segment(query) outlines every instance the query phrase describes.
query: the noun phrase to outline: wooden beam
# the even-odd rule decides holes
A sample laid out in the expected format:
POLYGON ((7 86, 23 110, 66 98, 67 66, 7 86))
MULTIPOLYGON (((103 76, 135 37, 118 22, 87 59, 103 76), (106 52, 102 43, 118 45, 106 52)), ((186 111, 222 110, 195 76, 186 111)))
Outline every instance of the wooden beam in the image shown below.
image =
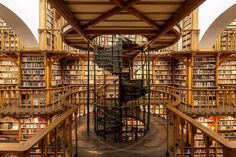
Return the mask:
POLYGON ((186 0, 186 2, 180 7, 178 9, 167 21, 162 27, 160 31, 154 39, 149 41, 145 46, 144 48, 146 48, 150 45, 154 43, 163 35, 165 34, 172 28, 181 20, 190 13, 201 4, 206 0, 186 0))
MULTIPOLYGON (((78 15, 100 15, 104 13, 105 12, 99 11, 93 12, 89 11, 85 12, 86 11, 74 11, 71 13, 78 15)), ((166 12, 160 11, 156 10, 158 11, 152 12, 142 12, 143 14, 148 15, 169 15, 174 13, 171 11, 166 12)), ((127 12, 118 12, 115 14, 122 15, 127 15, 131 13, 127 12)), ((80 20, 83 21, 87 21, 85 20, 80 20)), ((157 21, 156 19, 155 21, 157 21)))
POLYGON ((57 10, 60 15, 64 17, 67 21, 76 31, 76 32, 82 36, 86 42, 90 43, 91 47, 95 47, 93 43, 90 39, 89 36, 86 35, 82 29, 81 25, 78 22, 76 18, 65 3, 64 0, 48 0, 51 5, 57 10))
MULTIPOLYGON (((181 1, 163 1, 165 0, 161 1, 148 1, 144 0, 146 1, 141 1, 136 4, 141 5, 181 5, 184 3, 181 1)), ((68 5, 111 5, 111 3, 109 1, 105 2, 95 0, 93 1, 86 2, 84 1, 70 1, 64 2, 68 5)))
POLYGON ((130 7, 134 4, 140 1, 141 0, 130 0, 127 4, 122 6, 123 7, 119 7, 117 6, 104 13, 91 21, 84 25, 83 28, 84 30, 87 29, 93 25, 94 25, 101 22, 102 21, 112 16, 117 13, 130 7))
MULTIPOLYGON (((124 9, 138 18, 142 20, 148 24, 150 25, 157 30, 161 29, 160 28, 160 25, 156 23, 156 22, 151 19, 135 8, 131 7, 127 8, 124 9)), ((115 4, 121 8, 124 8, 124 1, 120 0, 110 0, 111 2, 115 4)))
POLYGON ((157 33, 157 31, 153 30, 148 30, 142 29, 144 30, 138 30, 122 29, 114 29, 110 30, 102 29, 103 30, 99 29, 98 30, 94 29, 96 30, 86 30, 85 33, 90 34, 96 35, 107 34, 130 34, 145 35, 156 35, 157 33))
POLYGON ((118 12, 120 12, 122 9, 116 6, 116 7, 113 8, 106 12, 94 19, 83 26, 82 26, 84 30, 87 29, 93 25, 97 24, 106 19, 112 16, 118 12))

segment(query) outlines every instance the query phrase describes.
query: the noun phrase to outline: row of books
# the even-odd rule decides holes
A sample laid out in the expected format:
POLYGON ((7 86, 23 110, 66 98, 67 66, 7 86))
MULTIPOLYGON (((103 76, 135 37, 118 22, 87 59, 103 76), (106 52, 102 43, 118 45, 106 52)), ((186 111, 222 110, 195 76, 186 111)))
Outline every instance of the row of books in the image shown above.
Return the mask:
POLYGON ((0 65, 5 66, 16 66, 16 65, 13 61, 7 60, 0 60, 0 65))
POLYGON ((40 68, 44 69, 45 68, 45 64, 43 63, 22 63, 21 66, 23 68, 40 68))
POLYGON ((22 57, 22 62, 44 62, 44 57, 42 56, 29 56, 25 57, 22 57))
POLYGON ((22 74, 28 74, 33 75, 37 74, 35 75, 39 74, 43 74, 44 75, 45 74, 45 70, 35 69, 27 69, 29 70, 24 69, 23 71, 22 69, 22 74))
POLYGON ((0 66, 0 72, 17 72, 18 71, 18 67, 10 66, 0 66))
POLYGON ((22 81, 22 86, 25 87, 45 87, 45 82, 41 81, 40 83, 40 81, 36 82, 22 81))

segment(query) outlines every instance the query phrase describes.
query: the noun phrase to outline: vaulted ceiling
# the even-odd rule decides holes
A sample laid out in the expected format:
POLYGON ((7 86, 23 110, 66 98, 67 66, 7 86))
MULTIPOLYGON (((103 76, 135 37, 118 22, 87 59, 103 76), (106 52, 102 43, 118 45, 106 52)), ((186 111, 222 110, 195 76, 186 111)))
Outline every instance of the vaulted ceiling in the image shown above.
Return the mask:
POLYGON ((136 34, 148 37, 148 42, 143 45, 144 49, 148 47, 153 48, 161 48, 169 46, 176 42, 179 38, 181 29, 177 25, 179 21, 206 0, 49 0, 50 4, 68 21, 68 25, 63 28, 63 33, 65 41, 71 46, 79 48, 86 48, 88 41, 92 47, 96 47, 92 41, 95 36, 106 34, 136 34))

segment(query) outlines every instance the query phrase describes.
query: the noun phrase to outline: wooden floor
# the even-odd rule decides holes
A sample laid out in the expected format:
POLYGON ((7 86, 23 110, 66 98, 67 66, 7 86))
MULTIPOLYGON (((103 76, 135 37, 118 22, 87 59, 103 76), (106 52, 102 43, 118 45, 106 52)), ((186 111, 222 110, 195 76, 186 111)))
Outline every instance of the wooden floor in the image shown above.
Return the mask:
MULTIPOLYGON (((111 140, 104 140, 104 138, 96 135, 93 130, 93 121, 91 120, 90 126, 90 133, 88 136, 86 125, 87 123, 85 115, 84 117, 79 118, 78 123, 79 124, 78 129, 78 156, 81 157, 165 157, 167 150, 166 146, 167 139, 166 124, 164 120, 156 116, 151 116, 151 124, 150 129, 145 136, 135 141, 128 143, 124 142, 120 143, 115 143, 113 139, 111 140)), ((73 149, 75 152, 75 144, 73 149)), ((90 118, 93 119, 93 114, 90 118)), ((173 129, 170 129, 170 133, 171 131, 173 129)))

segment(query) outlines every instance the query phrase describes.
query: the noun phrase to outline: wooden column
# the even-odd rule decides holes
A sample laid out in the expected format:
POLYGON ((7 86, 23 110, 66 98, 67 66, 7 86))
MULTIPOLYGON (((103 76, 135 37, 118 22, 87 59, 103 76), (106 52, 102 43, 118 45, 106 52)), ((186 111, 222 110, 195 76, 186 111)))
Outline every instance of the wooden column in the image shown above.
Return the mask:
POLYGON ((181 119, 181 134, 180 143, 180 147, 181 157, 184 157, 184 121, 185 120, 181 119))
POLYGON ((51 95, 49 90, 51 87, 51 56, 46 53, 44 54, 45 58, 45 80, 46 94, 45 92, 46 96, 45 100, 46 104, 46 109, 47 107, 47 105, 51 103, 51 95))
POLYGON ((46 31, 42 31, 43 30, 47 29, 46 28, 46 17, 47 13, 46 15, 47 7, 47 3, 46 1, 48 0, 40 0, 40 6, 39 21, 39 28, 41 31, 39 31, 39 46, 40 50, 46 50, 47 40, 46 41, 47 36, 46 31))
POLYGON ((18 134, 19 144, 22 140, 22 135, 21 122, 21 118, 18 118, 18 134))
POLYGON ((193 63, 194 57, 192 56, 190 57, 188 57, 187 72, 187 77, 186 75, 187 79, 187 85, 186 83, 187 87, 187 104, 194 105, 192 104, 193 102, 192 97, 193 99, 193 94, 191 90, 192 90, 193 82, 193 63))
POLYGON ((191 13, 192 17, 192 28, 193 32, 190 33, 192 33, 191 44, 191 50, 196 51, 194 50, 198 50, 198 41, 199 43, 198 36, 198 28, 199 30, 198 23, 198 9, 196 9, 191 13))

